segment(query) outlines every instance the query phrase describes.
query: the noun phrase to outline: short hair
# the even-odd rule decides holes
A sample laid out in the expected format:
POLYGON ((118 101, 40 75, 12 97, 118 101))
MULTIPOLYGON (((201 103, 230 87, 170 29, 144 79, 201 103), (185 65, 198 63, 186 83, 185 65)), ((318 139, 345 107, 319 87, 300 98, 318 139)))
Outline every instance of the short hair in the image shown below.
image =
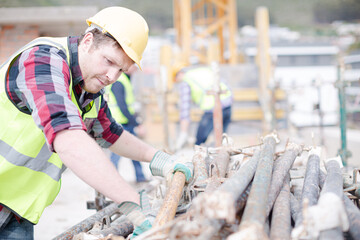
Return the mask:
POLYGON ((93 29, 81 35, 78 41, 79 44, 83 39, 85 35, 89 32, 91 32, 93 35, 93 39, 94 39, 93 43, 93 47, 96 48, 103 44, 111 44, 118 47, 122 49, 121 45, 108 33, 104 33, 98 29, 96 28, 93 29))

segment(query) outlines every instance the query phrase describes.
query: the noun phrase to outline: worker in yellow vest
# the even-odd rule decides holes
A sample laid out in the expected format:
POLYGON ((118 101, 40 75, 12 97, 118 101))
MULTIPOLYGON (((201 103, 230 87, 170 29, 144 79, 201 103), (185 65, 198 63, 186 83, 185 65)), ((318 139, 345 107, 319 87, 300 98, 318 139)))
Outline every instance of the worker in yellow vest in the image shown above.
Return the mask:
MULTIPOLYGON (((133 89, 131 82, 131 77, 137 69, 136 65, 132 65, 127 72, 122 73, 119 79, 113 84, 107 87, 106 90, 109 96, 108 103, 110 109, 113 117, 116 121, 122 125, 124 129, 138 137, 143 138, 145 135, 146 130, 144 125, 140 124, 137 116, 136 116, 134 107, 135 99, 133 89)), ((142 182, 146 181, 140 162, 133 160, 132 161, 135 170, 136 182, 142 182)), ((110 158, 113 164, 118 168, 120 156, 112 152, 110 158)))
POLYGON ((139 193, 130 186, 119 174, 102 149, 107 148, 119 155, 133 159, 150 163, 150 170, 153 175, 166 177, 176 171, 184 172, 187 182, 191 179, 193 172, 191 162, 181 162, 175 157, 154 148, 123 129, 112 117, 106 101, 103 96, 105 87, 112 84, 135 63, 140 67, 140 61, 148 39, 148 26, 143 17, 134 11, 121 7, 110 7, 102 10, 87 20, 88 27, 83 35, 79 37, 49 38, 50 37, 37 38, 10 56, 0 67, 0 239, 33 239, 33 225, 37 224, 44 209, 53 202, 60 190, 62 172, 69 167, 77 176, 99 192, 119 204, 119 210, 127 216, 134 226, 133 237, 151 228, 151 223, 143 213, 139 193))
MULTIPOLYGON (((199 145, 206 142, 209 135, 213 129, 213 110, 215 103, 214 95, 209 92, 214 89, 215 79, 215 75, 210 67, 206 66, 197 66, 190 68, 181 68, 175 69, 175 82, 179 84, 179 90, 180 102, 179 106, 180 112, 180 133, 177 139, 176 146, 177 150, 181 149, 186 143, 188 138, 188 132, 190 121, 190 115, 191 103, 195 103, 204 112, 197 129, 195 145, 199 145)), ((225 133, 231 121, 231 116, 232 94, 229 88, 225 83, 224 79, 220 79, 220 86, 222 93, 220 97, 222 107, 223 121, 223 130, 225 133)))

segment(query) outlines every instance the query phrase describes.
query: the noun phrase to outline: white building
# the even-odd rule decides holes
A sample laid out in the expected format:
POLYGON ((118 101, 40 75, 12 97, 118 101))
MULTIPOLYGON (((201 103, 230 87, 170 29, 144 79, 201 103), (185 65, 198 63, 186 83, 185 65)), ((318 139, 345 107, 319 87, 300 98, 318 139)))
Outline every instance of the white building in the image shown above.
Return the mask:
MULTIPOLYGON (((337 78, 337 55, 340 51, 336 46, 328 45, 285 45, 271 46, 270 53, 274 61, 274 80, 277 85, 288 93, 289 113, 289 119, 292 124, 298 127, 325 125, 334 125, 338 123, 338 97, 335 85, 337 78)), ((256 47, 249 47, 245 49, 245 54, 249 59, 249 61, 254 61, 257 51, 256 47)))

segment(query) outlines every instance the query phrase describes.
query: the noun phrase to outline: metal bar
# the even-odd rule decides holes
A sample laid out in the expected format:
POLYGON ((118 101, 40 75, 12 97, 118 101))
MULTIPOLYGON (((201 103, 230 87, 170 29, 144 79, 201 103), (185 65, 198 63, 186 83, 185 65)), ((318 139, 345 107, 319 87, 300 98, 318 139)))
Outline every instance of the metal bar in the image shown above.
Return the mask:
POLYGON ((299 202, 293 194, 290 194, 290 204, 291 216, 295 224, 295 226, 299 226, 297 225, 301 224, 301 207, 299 202))
POLYGON ((251 189, 252 185, 252 182, 250 182, 250 183, 247 187, 245 191, 240 195, 236 202, 236 212, 239 212, 240 211, 245 207, 247 199, 248 199, 251 189))
POLYGON ((81 232, 86 232, 90 230, 93 226, 96 221, 100 221, 106 216, 111 216, 116 213, 118 212, 118 204, 114 203, 99 211, 95 214, 77 224, 59 235, 52 239, 55 240, 70 240, 74 237, 73 236, 81 232))
POLYGON ((118 218, 110 224, 110 227, 102 229, 96 233, 103 235, 101 236, 107 236, 110 234, 117 236, 121 236, 125 237, 132 233, 134 229, 133 226, 133 224, 125 217, 127 216, 122 215, 122 216, 118 218))
POLYGON ((183 191, 183 188, 185 184, 185 177, 184 173, 180 172, 175 172, 175 173, 172 179, 171 184, 167 190, 167 192, 161 207, 158 213, 154 223, 153 225, 154 227, 158 227, 163 225, 171 220, 175 217, 177 207, 183 191))
POLYGON ((230 159, 230 155, 227 149, 223 148, 216 154, 215 161, 215 162, 219 170, 219 173, 220 177, 225 178, 225 177, 227 170, 230 159))
POLYGON ((347 130, 346 121, 346 110, 345 89, 345 84, 342 78, 342 76, 344 69, 344 64, 342 60, 338 66, 338 77, 337 81, 335 85, 338 89, 338 93, 340 109, 340 123, 341 143, 341 149, 338 150, 338 154, 341 156, 343 165, 346 166, 347 164, 347 160, 350 156, 351 158, 351 153, 347 148, 347 143, 346 128, 347 130))
POLYGON ((302 194, 302 202, 306 197, 309 201, 309 206, 312 206, 316 204, 318 200, 320 191, 319 186, 319 180, 320 162, 320 158, 317 154, 313 154, 308 157, 306 168, 306 170, 302 194))
POLYGON ((219 172, 219 170, 216 164, 215 163, 211 163, 209 166, 210 170, 210 174, 211 176, 212 177, 208 178, 207 183, 205 190, 205 192, 210 193, 218 189, 221 184, 221 178, 219 172))
POLYGON ((326 173, 325 173, 321 170, 320 169, 319 176, 319 185, 321 189, 325 186, 324 185, 326 178, 326 173))
POLYGON ((221 92, 220 84, 219 67, 217 63, 212 63, 212 69, 214 73, 214 79, 215 77, 214 86, 214 98, 215 100, 213 112, 213 126, 215 138, 215 144, 217 147, 221 146, 222 137, 223 131, 223 121, 222 108, 220 98, 220 90, 221 92))
MULTIPOLYGON (((255 150, 255 151, 251 159, 244 164, 231 178, 229 178, 213 192, 207 192, 203 193, 193 200, 192 208, 195 212, 195 216, 204 218, 205 219, 225 219, 229 222, 234 222, 237 209, 243 208, 246 203, 250 190, 249 184, 253 177, 260 157, 260 150, 255 150)), ((206 236, 212 235, 211 233, 203 235, 206 236)), ((218 227, 215 225, 214 229, 218 227)))
MULTIPOLYGON (((320 176, 320 159, 319 155, 313 154, 312 154, 308 156, 308 158, 303 187, 301 197, 301 203, 306 199, 308 200, 307 206, 312 206, 317 204, 320 192, 319 182, 320 176)), ((296 227, 300 224, 301 224, 303 220, 302 211, 302 204, 301 204, 300 205, 300 211, 297 217, 298 217, 296 223, 296 227)))
MULTIPOLYGON (((343 193, 343 198, 344 204, 349 220, 350 225, 349 226, 349 232, 351 236, 351 239, 358 240, 360 240, 360 211, 358 207, 343 193)), ((320 187, 323 187, 324 183, 325 183, 326 175, 323 171, 320 171, 320 187)))
POLYGON ((356 240, 360 240, 360 212, 359 208, 355 206, 355 205, 344 193, 343 196, 344 203, 349 220, 350 223, 349 232, 351 236, 351 239, 356 240))
POLYGON ((281 190, 276 199, 272 213, 272 217, 270 233, 270 239, 275 240, 286 239, 290 239, 291 233, 291 225, 290 202, 290 179, 289 174, 285 179, 281 190))
POLYGON ((320 157, 315 154, 311 154, 308 158, 306 169, 302 194, 302 202, 306 197, 309 201, 309 206, 313 206, 313 205, 317 204, 319 196, 320 191, 319 184, 320 161, 320 157))
MULTIPOLYGON (((218 233, 225 223, 225 221, 223 220, 206 218, 204 226, 208 226, 206 231, 202 232, 201 235, 196 238, 196 239, 200 240, 204 240, 213 239, 214 235, 218 233)), ((247 187, 245 191, 239 196, 235 204, 236 213, 237 212, 241 211, 245 206, 250 192, 252 183, 250 183, 247 187)))
POLYGON ((264 139, 264 143, 261 149, 260 161, 257 167, 251 189, 250 193, 241 222, 239 227, 239 231, 229 236, 229 239, 267 239, 268 237, 264 230, 264 226, 266 217, 266 206, 268 199, 268 192, 270 184, 271 178, 274 159, 274 155, 276 142, 276 136, 269 134, 264 139))
POLYGON ((207 148, 201 147, 196 145, 194 148, 195 152, 192 160, 194 167, 194 178, 195 180, 194 187, 203 187, 206 185, 205 181, 208 177, 208 172, 205 160, 206 154, 207 156, 206 149, 207 148))
POLYGON ((271 210, 278 195, 283 187, 283 184, 286 177, 288 175, 291 168, 297 156, 301 153, 302 149, 300 146, 294 143, 289 143, 286 148, 284 154, 279 157, 274 163, 272 174, 271 182, 269 190, 266 214, 268 216, 271 210))
POLYGON ((259 161, 261 155, 261 151, 256 149, 253 155, 250 160, 243 164, 240 168, 236 173, 234 173, 232 177, 227 179, 218 189, 218 190, 223 192, 227 192, 231 194, 234 200, 238 199, 242 193, 246 190, 250 182, 253 178, 259 161))
POLYGON ((264 140, 260 157, 260 161, 257 167, 250 194, 245 211, 242 223, 240 226, 241 229, 249 223, 259 223, 262 225, 265 221, 266 205, 268 198, 268 191, 270 184, 271 177, 274 159, 274 154, 276 141, 274 137, 268 135, 264 140))
POLYGON ((215 190, 221 185, 222 181, 222 179, 226 177, 225 176, 227 172, 228 165, 230 160, 230 155, 227 149, 226 148, 222 148, 216 153, 216 157, 215 155, 213 161, 209 166, 210 170, 210 174, 211 176, 209 180, 208 178, 208 182, 206 187, 205 192, 211 192, 215 190))
POLYGON ((294 196, 299 203, 301 202, 303 186, 304 184, 305 173, 306 169, 304 168, 296 168, 290 170, 291 184, 291 190, 294 196))
POLYGON ((223 226, 225 222, 223 220, 213 219, 205 219, 204 222, 205 220, 204 226, 208 226, 206 230, 207 231, 202 231, 201 234, 197 237, 195 238, 198 240, 204 240, 213 239, 213 236, 217 234, 223 226))
MULTIPOLYGON (((320 199, 324 194, 328 193, 332 193, 341 198, 343 197, 343 179, 340 167, 338 162, 334 160, 329 160, 326 164, 327 176, 322 190, 320 195, 320 199)), ((333 228, 326 230, 322 231, 321 230, 319 239, 321 240, 332 239, 342 239, 340 240, 344 239, 343 234, 341 227, 335 227, 337 228, 333 228)), ((331 211, 331 209, 328 210, 331 211)))

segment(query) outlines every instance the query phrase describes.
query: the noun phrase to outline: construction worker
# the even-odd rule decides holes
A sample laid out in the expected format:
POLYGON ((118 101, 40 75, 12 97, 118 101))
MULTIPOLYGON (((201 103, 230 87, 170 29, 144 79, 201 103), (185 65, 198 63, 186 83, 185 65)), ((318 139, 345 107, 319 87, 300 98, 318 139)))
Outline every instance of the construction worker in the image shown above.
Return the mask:
POLYGON ((67 167, 85 182, 110 199, 119 204, 119 210, 125 214, 134 225, 134 237, 150 228, 151 224, 142 211, 139 194, 121 177, 101 147, 108 147, 116 154, 140 161, 150 162, 150 170, 153 175, 166 177, 176 171, 182 171, 188 181, 192 176, 192 163, 181 163, 176 158, 154 148, 123 129, 112 117, 103 95, 103 88, 113 83, 135 63, 140 67, 140 61, 148 40, 148 25, 142 16, 132 10, 120 7, 110 7, 102 10, 87 20, 88 27, 83 35, 79 37, 51 38, 37 38, 12 55, 0 68, 0 126, 0 239, 33 239, 33 225, 37 224, 44 208, 52 203, 60 190, 62 173, 67 167))
MULTIPOLYGON (((120 77, 115 83, 111 85, 106 88, 109 96, 108 103, 110 109, 113 117, 118 123, 122 124, 123 128, 129 132, 141 138, 145 136, 145 126, 139 123, 137 119, 133 105, 135 102, 132 85, 130 80, 131 76, 137 69, 135 64, 129 68, 128 72, 123 72, 120 77)), ((136 182, 142 182, 146 181, 140 162, 133 160, 132 161, 135 170, 136 182)), ((118 168, 120 156, 112 152, 110 158, 113 164, 118 168)))
MULTIPOLYGON (((191 101, 200 107, 204 112, 197 129, 195 145, 199 145, 206 142, 209 135, 213 129, 213 110, 215 103, 214 95, 209 92, 214 90, 215 78, 212 68, 206 66, 197 66, 193 68, 185 68, 175 67, 175 82, 179 83, 180 101, 179 108, 180 106, 180 133, 175 146, 177 150, 181 149, 186 143, 188 138, 188 130, 190 123, 190 115, 191 101)), ((231 116, 232 94, 228 87, 224 82, 222 78, 220 85, 222 93, 220 97, 222 107, 223 121, 223 131, 226 132, 228 126, 231 121, 231 116)))

